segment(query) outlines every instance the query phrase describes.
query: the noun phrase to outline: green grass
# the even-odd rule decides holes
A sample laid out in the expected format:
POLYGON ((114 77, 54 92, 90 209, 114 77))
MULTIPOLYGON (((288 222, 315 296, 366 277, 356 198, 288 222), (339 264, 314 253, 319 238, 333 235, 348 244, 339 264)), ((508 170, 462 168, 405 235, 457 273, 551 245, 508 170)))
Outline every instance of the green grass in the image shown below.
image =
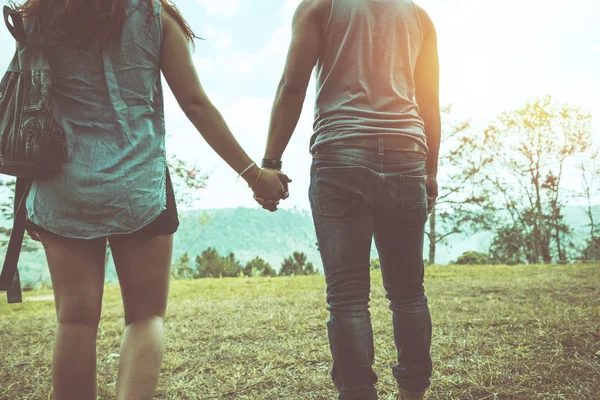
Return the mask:
MULTIPOLYGON (((576 266, 457 267, 432 267, 427 269, 426 285, 434 324, 433 356, 435 369, 429 399, 520 399, 564 399, 585 400, 600 399, 600 265, 576 266)), ((325 325, 328 315, 325 305, 323 276, 289 278, 201 280, 173 282, 167 324, 167 349, 156 399, 333 399, 337 396, 329 377, 331 363, 325 325)), ((43 295, 49 292, 30 292, 21 305, 0 304, 0 399, 50 399, 50 366, 55 319, 52 301, 27 301, 30 297, 43 295)), ((123 317, 118 286, 109 286, 106 293, 98 346, 99 398, 114 398, 117 359, 109 355, 118 353, 123 326, 123 317)), ((392 399, 396 390, 390 371, 395 358, 391 327, 391 318, 378 273, 373 273, 372 314, 376 345, 376 371, 379 376, 378 390, 382 399, 392 399)))

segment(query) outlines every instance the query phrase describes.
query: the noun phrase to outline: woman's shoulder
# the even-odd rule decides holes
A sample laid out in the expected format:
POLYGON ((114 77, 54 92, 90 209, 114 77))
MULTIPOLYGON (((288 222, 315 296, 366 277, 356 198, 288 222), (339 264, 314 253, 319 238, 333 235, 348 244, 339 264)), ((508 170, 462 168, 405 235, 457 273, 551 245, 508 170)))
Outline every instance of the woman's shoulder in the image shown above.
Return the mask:
POLYGON ((162 0, 125 0, 125 4, 126 14, 128 15, 136 12, 145 14, 146 15, 156 16, 160 16, 162 7, 162 0))

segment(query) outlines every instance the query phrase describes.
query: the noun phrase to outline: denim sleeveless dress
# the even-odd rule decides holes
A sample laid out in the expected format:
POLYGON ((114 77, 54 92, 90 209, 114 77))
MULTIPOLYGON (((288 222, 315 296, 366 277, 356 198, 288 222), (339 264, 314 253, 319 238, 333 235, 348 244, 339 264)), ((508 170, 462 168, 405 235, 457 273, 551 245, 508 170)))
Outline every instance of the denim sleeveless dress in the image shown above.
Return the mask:
POLYGON ((84 50, 68 48, 55 43, 48 43, 48 55, 52 71, 55 117, 66 133, 68 158, 61 173, 51 178, 34 182, 26 202, 28 219, 36 225, 50 232, 69 238, 88 239, 136 232, 155 220, 166 207, 166 190, 167 174, 165 150, 165 127, 163 97, 159 64, 162 38, 161 7, 160 0, 126 0, 126 19, 121 43, 101 49, 84 50))

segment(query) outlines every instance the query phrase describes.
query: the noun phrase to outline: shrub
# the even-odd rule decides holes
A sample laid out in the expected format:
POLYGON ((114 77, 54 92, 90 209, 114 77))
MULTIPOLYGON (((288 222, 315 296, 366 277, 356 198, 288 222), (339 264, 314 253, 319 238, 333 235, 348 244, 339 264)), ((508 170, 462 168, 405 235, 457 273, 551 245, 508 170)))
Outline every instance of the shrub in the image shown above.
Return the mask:
POLYGON ((257 257, 247 263, 243 270, 244 276, 251 277, 255 276, 268 277, 272 277, 277 275, 275 270, 266 261, 259 257, 257 257))
POLYGON ((316 274, 316 270, 314 266, 311 262, 307 262, 307 258, 306 254, 299 252, 294 252, 293 255, 285 259, 282 264, 279 274, 281 276, 291 276, 308 275, 312 275, 316 274))
POLYGON ((190 264, 191 260, 187 251, 179 259, 171 268, 171 274, 172 278, 176 279, 189 280, 193 279, 195 271, 190 264))
POLYGON ((370 269, 373 270, 377 270, 381 269, 380 260, 378 259, 371 259, 370 264, 370 269))
POLYGON ((207 248, 201 255, 196 257, 196 270, 193 278, 212 278, 233 277, 242 276, 242 266, 232 253, 225 257, 221 257, 214 248, 207 248))
POLYGON ((587 241, 586 246, 582 253, 582 258, 581 256, 582 261, 593 261, 600 260, 600 238, 594 238, 593 243, 591 239, 587 241))
POLYGON ((468 251, 459 256, 455 264, 462 265, 485 265, 490 263, 490 260, 487 254, 479 252, 473 251, 468 251))

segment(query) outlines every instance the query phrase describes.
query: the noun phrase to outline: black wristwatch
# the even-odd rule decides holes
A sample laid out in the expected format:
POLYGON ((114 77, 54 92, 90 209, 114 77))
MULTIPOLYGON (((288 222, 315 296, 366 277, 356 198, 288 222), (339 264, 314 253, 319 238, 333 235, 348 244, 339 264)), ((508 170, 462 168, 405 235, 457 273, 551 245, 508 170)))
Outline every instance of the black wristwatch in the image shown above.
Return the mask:
POLYGON ((263 159, 262 162, 262 168, 272 169, 281 170, 282 168, 282 162, 281 160, 273 159, 263 159))

